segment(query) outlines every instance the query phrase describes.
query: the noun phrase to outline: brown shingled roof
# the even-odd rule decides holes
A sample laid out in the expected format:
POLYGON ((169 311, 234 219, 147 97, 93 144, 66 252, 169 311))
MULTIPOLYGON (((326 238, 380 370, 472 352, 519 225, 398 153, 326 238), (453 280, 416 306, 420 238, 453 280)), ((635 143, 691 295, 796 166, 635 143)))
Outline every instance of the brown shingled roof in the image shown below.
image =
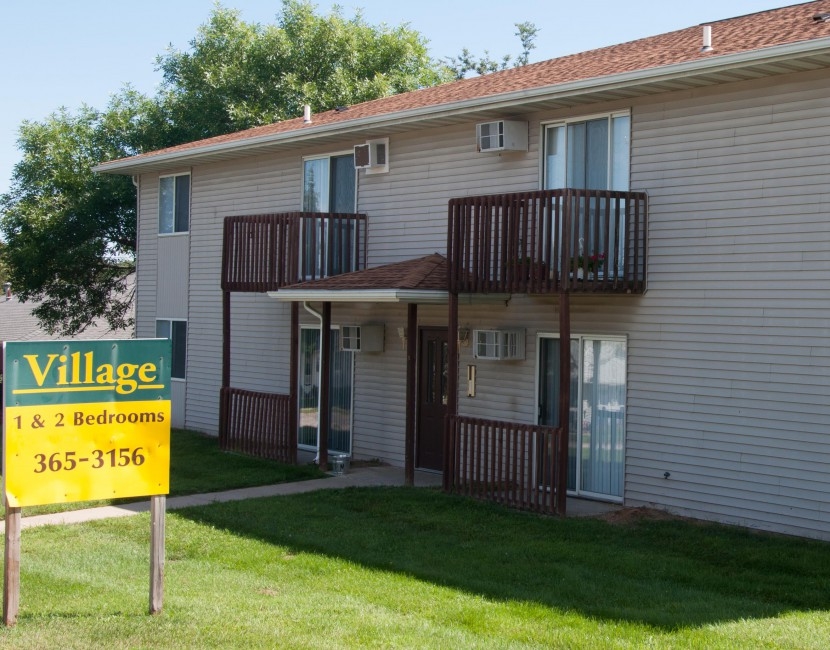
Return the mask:
POLYGON ((318 280, 303 282, 285 287, 285 290, 323 290, 327 291, 346 290, 380 290, 389 289, 427 291, 446 291, 448 282, 448 270, 446 257, 436 253, 428 256, 380 266, 369 269, 342 274, 318 280))
POLYGON ((524 91, 552 87, 566 83, 599 79, 612 75, 647 70, 801 42, 830 37, 830 22, 814 20, 814 16, 830 12, 830 0, 809 2, 708 23, 712 28, 713 50, 702 52, 702 27, 697 26, 472 78, 353 105, 344 111, 330 111, 314 115, 313 124, 306 124, 299 118, 206 139, 132 157, 137 162, 164 154, 193 151, 212 146, 295 132, 300 136, 305 129, 341 124, 347 129, 350 122, 370 118, 524 91))

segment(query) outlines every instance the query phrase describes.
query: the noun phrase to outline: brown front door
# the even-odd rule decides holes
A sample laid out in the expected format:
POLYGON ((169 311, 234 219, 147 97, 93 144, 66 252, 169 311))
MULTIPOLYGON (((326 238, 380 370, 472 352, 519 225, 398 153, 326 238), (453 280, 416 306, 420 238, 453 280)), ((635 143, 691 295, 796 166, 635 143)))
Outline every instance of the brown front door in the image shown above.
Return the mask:
POLYGON ((445 418, 447 410, 448 329, 424 328, 420 331, 419 389, 418 410, 418 431, 416 447, 416 465, 424 469, 443 470, 443 447, 445 418))

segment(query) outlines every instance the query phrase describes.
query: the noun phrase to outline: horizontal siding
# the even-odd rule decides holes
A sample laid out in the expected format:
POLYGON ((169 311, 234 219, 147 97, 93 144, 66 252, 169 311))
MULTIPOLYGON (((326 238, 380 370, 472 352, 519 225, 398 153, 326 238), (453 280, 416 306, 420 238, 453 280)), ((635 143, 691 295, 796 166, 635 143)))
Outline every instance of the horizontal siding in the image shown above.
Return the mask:
MULTIPOLYGON (((188 378, 187 424, 194 429, 215 433, 218 428, 218 398, 221 381, 222 347, 222 318, 221 265, 223 220, 226 216, 296 210, 299 202, 301 159, 297 156, 280 161, 268 156, 198 167, 192 171, 191 239, 190 252, 188 378)), ((232 318, 232 379, 243 388, 255 388, 261 380, 265 386, 287 384, 285 370, 279 370, 281 356, 279 340, 286 323, 277 323, 277 306, 270 303, 265 296, 258 296, 259 300, 234 295, 233 302, 246 310, 243 317, 232 318), (256 329, 258 336, 250 336, 256 329)))
POLYGON ((830 92, 811 74, 771 88, 744 83, 730 93, 707 92, 640 108, 634 112, 632 183, 650 194, 649 291, 630 327, 632 341, 644 330, 651 332, 646 345, 630 347, 626 501, 632 505, 649 504, 700 517, 798 534, 830 538, 830 518, 825 504, 830 482, 826 469, 830 456, 826 427, 830 417, 830 233, 827 147, 830 143, 830 92))
POLYGON ((158 180, 156 175, 141 176, 138 207, 139 214, 137 233, 136 294, 136 338, 155 337, 155 326, 158 279, 157 269, 158 265, 158 180))
POLYGON ((185 234, 171 236, 157 236, 158 261, 157 268, 156 316, 160 318, 188 319, 188 279, 189 257, 189 235, 185 234))

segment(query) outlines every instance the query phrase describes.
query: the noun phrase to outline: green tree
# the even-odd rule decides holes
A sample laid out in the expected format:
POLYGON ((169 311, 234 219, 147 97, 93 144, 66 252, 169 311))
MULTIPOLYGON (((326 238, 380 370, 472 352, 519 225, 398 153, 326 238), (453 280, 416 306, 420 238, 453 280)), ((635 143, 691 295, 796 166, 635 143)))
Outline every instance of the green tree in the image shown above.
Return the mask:
POLYGON ((444 67, 430 59, 426 39, 405 25, 394 27, 368 25, 359 12, 351 19, 345 19, 337 6, 326 16, 317 15, 313 3, 297 0, 284 0, 275 25, 250 24, 240 20, 238 11, 217 7, 206 24, 200 27, 187 52, 172 49, 156 59, 164 80, 158 106, 164 118, 158 121, 172 126, 167 139, 183 142, 301 116, 305 103, 318 112, 437 84, 451 78, 444 67))
POLYGON ((131 155, 135 150, 128 143, 131 124, 145 102, 141 96, 126 89, 103 113, 85 106, 74 115, 62 108, 42 122, 25 122, 20 126, 18 145, 24 157, 15 165, 10 192, 1 196, 2 230, 7 241, 3 254, 8 264, 15 293, 23 301, 42 301, 33 311, 46 331, 71 334, 82 331, 93 320, 103 316, 114 330, 131 323, 131 296, 127 290, 126 277, 132 271, 135 248, 135 191, 129 178, 93 174, 91 167, 99 161, 131 155))
POLYGON ((41 122, 23 122, 17 142, 23 159, 15 166, 10 191, 0 198, 0 229, 7 243, 6 252, 16 293, 21 299, 43 301, 34 311, 45 330, 70 335, 83 330, 94 318, 105 317, 113 328, 129 323, 132 297, 126 291, 126 277, 134 268, 135 238, 135 191, 129 178, 92 174, 90 167, 101 162, 302 115, 304 103, 320 111, 435 84, 450 78, 447 68, 429 58, 425 39, 405 25, 393 28, 367 25, 360 14, 346 20, 337 8, 327 16, 318 16, 310 1, 284 0, 275 25, 250 24, 240 20, 238 12, 217 5, 186 51, 170 50, 157 59, 164 83, 158 95, 149 99, 127 87, 116 95, 104 112, 84 106, 74 114, 62 109, 41 122))
MULTIPOLYGON (((456 57, 450 57, 443 60, 455 80, 463 79, 470 73, 481 75, 507 69, 512 59, 511 54, 503 55, 499 61, 491 58, 489 52, 485 50, 483 56, 478 57, 471 53, 469 49, 463 48, 461 54, 456 57)), ((522 51, 516 58, 513 67, 520 67, 529 64, 530 51, 535 48, 535 40, 539 30, 532 22, 522 22, 514 25, 517 29, 515 35, 519 37, 522 47, 522 51)))

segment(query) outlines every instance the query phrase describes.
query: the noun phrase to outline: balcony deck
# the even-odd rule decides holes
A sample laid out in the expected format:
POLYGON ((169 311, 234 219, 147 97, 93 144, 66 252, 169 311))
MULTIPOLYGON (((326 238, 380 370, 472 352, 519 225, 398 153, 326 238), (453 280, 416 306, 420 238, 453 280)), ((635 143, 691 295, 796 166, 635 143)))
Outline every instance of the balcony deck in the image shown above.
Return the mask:
POLYGON ((648 202, 646 193, 602 190, 557 189, 532 192, 457 198, 450 201, 448 219, 449 288, 451 293, 518 293, 547 294, 560 292, 641 294, 645 291, 648 202))
POLYGON ((366 214, 291 212, 285 213, 227 217, 224 222, 222 273, 222 291, 247 292, 268 292, 305 280, 311 280, 362 269, 366 267, 366 214))

